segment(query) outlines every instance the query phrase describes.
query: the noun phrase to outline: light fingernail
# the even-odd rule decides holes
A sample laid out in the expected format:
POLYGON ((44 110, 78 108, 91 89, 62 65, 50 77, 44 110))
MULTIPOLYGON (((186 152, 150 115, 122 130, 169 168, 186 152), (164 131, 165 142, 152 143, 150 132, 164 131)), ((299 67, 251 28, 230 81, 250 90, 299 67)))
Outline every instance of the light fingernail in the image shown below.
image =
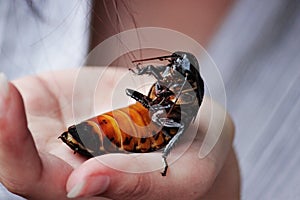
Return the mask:
POLYGON ((87 197, 91 197, 92 196, 101 194, 106 191, 108 187, 110 182, 110 178, 107 176, 98 176, 96 177, 91 177, 87 179, 87 180, 77 184, 71 189, 67 195, 68 198, 87 197))
POLYGON ((68 192, 67 197, 70 198, 75 198, 79 196, 82 190, 86 184, 86 182, 84 181, 82 182, 81 182, 77 184, 68 192))

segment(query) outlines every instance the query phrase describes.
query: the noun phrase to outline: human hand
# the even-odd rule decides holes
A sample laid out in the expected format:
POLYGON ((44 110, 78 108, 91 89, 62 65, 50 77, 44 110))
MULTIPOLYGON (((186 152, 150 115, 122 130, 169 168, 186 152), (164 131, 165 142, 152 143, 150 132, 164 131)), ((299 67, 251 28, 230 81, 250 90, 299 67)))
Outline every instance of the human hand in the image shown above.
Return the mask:
MULTIPOLYGON (((66 129, 66 125, 72 121, 72 100, 73 84, 76 79, 76 70, 59 71, 39 76, 24 78, 14 82, 18 90, 10 83, 7 92, 0 91, 0 180, 10 191, 30 199, 65 199, 68 191, 70 197, 80 196, 89 197, 93 199, 101 199, 101 196, 113 199, 197 199, 201 197, 209 199, 238 199, 239 188, 238 171, 236 160, 231 146, 234 131, 231 119, 227 116, 224 128, 218 141, 209 155, 200 160, 198 156, 205 132, 208 127, 211 105, 216 104, 206 97, 201 108, 200 127, 197 135, 192 144, 170 167, 166 177, 162 177, 158 171, 143 173, 130 173, 119 171, 108 166, 104 163, 110 163, 114 166, 126 167, 127 171, 134 171, 137 166, 148 166, 153 165, 162 166, 159 153, 150 153, 135 155, 110 154, 86 160, 78 155, 74 155, 70 149, 56 138, 66 129), (18 91, 22 94, 24 105, 18 91)), ((189 138, 184 136, 180 142, 175 148, 175 153, 171 153, 167 160, 176 160, 176 152, 180 152, 181 148, 185 150, 184 144, 189 138)), ((102 89, 104 93, 109 93, 113 85, 109 79, 102 89)), ((87 75, 98 69, 84 69, 87 75)), ((225 112, 219 106, 220 115, 225 112)), ((86 96, 77 95, 84 101, 86 96)), ((5 85, 1 82, 1 89, 5 85)), ((215 120, 212 124, 219 122, 215 120)))

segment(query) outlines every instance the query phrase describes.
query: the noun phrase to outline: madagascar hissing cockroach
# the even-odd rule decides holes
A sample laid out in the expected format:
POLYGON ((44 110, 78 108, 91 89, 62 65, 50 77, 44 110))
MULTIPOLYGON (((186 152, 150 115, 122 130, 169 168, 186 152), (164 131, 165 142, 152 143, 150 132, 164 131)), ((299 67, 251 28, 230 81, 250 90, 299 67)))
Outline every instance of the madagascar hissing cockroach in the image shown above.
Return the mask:
POLYGON ((138 63, 135 69, 130 69, 134 74, 141 75, 152 75, 157 80, 150 89, 147 96, 137 91, 130 89, 126 89, 126 94, 130 97, 137 101, 136 103, 124 108, 117 109, 97 116, 82 122, 76 125, 70 126, 66 132, 62 133, 59 137, 66 144, 75 152, 87 157, 92 157, 102 155, 108 153, 145 153, 163 149, 162 154, 164 169, 161 174, 165 176, 168 168, 168 164, 166 159, 172 148, 185 131, 196 116, 203 99, 204 91, 204 84, 199 72, 199 65, 195 56, 189 53, 179 51, 170 55, 133 61, 133 63, 138 63), (141 68, 141 63, 146 61, 155 60, 166 60, 168 64, 159 66, 149 65, 141 68))

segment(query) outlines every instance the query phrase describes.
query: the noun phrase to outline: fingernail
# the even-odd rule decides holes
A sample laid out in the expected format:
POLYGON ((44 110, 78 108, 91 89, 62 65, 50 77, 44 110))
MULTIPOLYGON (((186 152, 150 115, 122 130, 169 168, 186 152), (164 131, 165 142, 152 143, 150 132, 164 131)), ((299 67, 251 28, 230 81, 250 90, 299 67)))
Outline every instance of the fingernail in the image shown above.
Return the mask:
POLYGON ((67 197, 69 198, 88 197, 89 197, 101 194, 106 191, 109 185, 110 181, 109 177, 107 176, 99 176, 97 177, 91 177, 84 181, 77 184, 68 192, 67 197))
POLYGON ((5 106, 4 104, 8 95, 8 81, 4 73, 0 73, 0 116, 2 116, 4 111, 5 106))
POLYGON ((77 184, 68 192, 67 197, 70 198, 75 198, 79 196, 83 188, 86 184, 85 182, 82 182, 77 184))

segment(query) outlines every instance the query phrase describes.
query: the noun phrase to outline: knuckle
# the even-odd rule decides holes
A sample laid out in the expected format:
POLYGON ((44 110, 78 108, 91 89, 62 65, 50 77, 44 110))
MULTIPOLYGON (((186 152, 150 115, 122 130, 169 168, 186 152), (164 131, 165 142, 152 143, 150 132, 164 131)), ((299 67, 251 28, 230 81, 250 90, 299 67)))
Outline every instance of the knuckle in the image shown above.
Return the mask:
POLYGON ((117 192, 122 198, 123 199, 140 199, 144 197, 149 195, 151 186, 152 185, 151 183, 150 176, 146 174, 142 174, 140 175, 133 175, 135 180, 130 183, 130 185, 123 185, 123 187, 120 187, 118 192, 117 190, 117 192))

